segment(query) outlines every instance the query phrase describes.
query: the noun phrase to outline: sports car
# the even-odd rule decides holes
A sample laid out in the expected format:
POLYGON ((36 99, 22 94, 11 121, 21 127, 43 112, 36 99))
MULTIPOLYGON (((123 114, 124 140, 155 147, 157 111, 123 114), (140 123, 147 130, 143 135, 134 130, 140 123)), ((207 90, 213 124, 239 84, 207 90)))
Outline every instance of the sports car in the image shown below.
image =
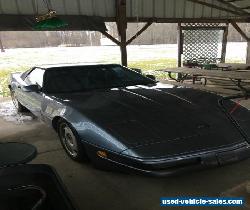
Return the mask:
POLYGON ((155 81, 153 75, 145 76, 135 71, 117 64, 60 64, 37 66, 23 73, 12 73, 9 87, 14 102, 20 112, 28 110, 55 130, 58 134, 63 147, 68 155, 74 160, 79 161, 89 159, 96 167, 106 170, 113 170, 132 171, 149 175, 164 176, 186 171, 218 166, 249 158, 250 154, 249 139, 247 133, 247 126, 243 125, 249 118, 248 110, 237 104, 233 101, 211 93, 182 86, 176 86, 155 81))

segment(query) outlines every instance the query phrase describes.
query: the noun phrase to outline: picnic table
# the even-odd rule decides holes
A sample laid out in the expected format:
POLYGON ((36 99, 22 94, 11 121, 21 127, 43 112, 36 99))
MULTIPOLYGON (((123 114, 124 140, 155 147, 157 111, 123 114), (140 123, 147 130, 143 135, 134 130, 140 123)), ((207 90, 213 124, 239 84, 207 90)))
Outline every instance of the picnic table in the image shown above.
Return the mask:
POLYGON ((180 67, 178 68, 170 68, 158 70, 159 71, 168 73, 169 77, 174 80, 178 82, 182 82, 190 76, 192 76, 193 82, 194 85, 198 77, 199 78, 204 78, 205 80, 204 84, 205 86, 207 82, 207 78, 211 78, 228 79, 232 81, 238 88, 244 92, 248 92, 247 91, 242 85, 242 81, 250 80, 250 71, 248 70, 233 70, 235 71, 230 70, 224 71, 226 70, 208 70, 197 68, 192 68, 180 67), (177 78, 173 77, 172 73, 173 73, 181 75, 177 78))

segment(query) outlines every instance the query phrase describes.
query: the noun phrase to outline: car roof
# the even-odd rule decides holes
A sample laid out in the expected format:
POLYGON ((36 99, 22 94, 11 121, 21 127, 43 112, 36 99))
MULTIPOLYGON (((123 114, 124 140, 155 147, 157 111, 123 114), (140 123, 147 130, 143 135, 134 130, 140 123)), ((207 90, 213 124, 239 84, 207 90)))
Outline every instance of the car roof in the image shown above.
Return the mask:
POLYGON ((66 67, 78 67, 95 66, 110 66, 119 65, 120 67, 120 64, 109 64, 93 63, 63 63, 61 64, 46 64, 32 67, 34 68, 32 69, 37 68, 39 68, 47 70, 52 69, 56 69, 54 68, 58 69, 66 67))

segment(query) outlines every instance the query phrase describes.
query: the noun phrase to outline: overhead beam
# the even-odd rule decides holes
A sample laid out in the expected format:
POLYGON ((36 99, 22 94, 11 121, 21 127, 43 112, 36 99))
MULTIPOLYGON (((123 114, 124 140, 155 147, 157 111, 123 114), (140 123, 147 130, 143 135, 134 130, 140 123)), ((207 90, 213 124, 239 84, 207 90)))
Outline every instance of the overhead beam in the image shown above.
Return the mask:
POLYGON ((242 13, 235 10, 233 10, 226 8, 222 7, 212 4, 202 1, 198 0, 187 0, 198 4, 199 4, 212 8, 227 12, 229 12, 236 15, 242 16, 242 13))
POLYGON ((243 22, 241 23, 249 22, 250 20, 250 18, 246 17, 228 18, 165 18, 147 17, 127 17, 127 22, 133 23, 134 22, 146 22, 165 23, 184 23, 182 22, 189 23, 226 23, 231 21, 232 20, 236 21, 237 22, 243 22))
MULTIPOLYGON (((134 23, 135 22, 143 22, 148 23, 146 22, 165 23, 179 23, 183 22, 196 23, 226 23, 232 21, 245 23, 243 22, 249 22, 250 18, 236 18, 232 19, 220 18, 214 18, 210 19, 202 18, 159 18, 153 17, 149 18, 141 17, 127 17, 126 22, 134 23)), ((34 29, 31 27, 32 23, 26 20, 34 20, 34 16, 32 15, 0 15, 0 31, 31 31, 34 29)), ((73 23, 68 26, 69 27, 62 29, 68 31, 83 30, 82 26, 81 21, 78 21, 83 17, 80 15, 71 15, 67 16, 63 15, 58 15, 58 17, 66 21, 69 20, 73 23)), ((102 19, 106 22, 116 22, 118 18, 114 17, 105 17, 102 19)), ((54 29, 55 31, 58 30, 63 30, 59 28, 60 29, 54 29)))
POLYGON ((246 10, 250 9, 250 6, 245 6, 247 7, 241 7, 240 9, 246 10))
POLYGON ((227 0, 227 2, 234 2, 243 1, 245 0, 227 0))
POLYGON ((126 42, 126 45, 128 45, 135 39, 139 36, 151 25, 152 25, 152 22, 149 22, 147 23, 133 36, 126 42))
MULTIPOLYGON (((55 31, 68 30, 66 31, 82 30, 86 30, 87 26, 90 30, 94 30, 105 31, 106 27, 105 26, 105 22, 113 21, 114 23, 115 19, 113 18, 109 18, 95 17, 93 18, 99 21, 89 21, 88 16, 80 15, 58 15, 57 17, 64 21, 68 23, 68 26, 63 28, 53 29, 55 31)), ((36 23, 34 15, 10 15, 0 14, 0 31, 31 31, 35 29, 33 28, 36 23)))

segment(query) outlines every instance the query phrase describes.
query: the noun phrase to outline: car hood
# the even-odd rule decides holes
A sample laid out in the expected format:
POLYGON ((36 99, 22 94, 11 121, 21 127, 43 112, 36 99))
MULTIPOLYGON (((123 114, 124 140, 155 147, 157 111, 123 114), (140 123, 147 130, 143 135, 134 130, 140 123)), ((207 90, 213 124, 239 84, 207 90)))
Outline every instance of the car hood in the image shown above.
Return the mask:
POLYGON ((209 148, 232 144, 243 139, 241 135, 223 112, 217 107, 219 96, 205 92, 196 90, 168 85, 164 85, 160 84, 149 86, 134 86, 123 88, 115 88, 107 90, 92 91, 83 93, 66 94, 58 96, 72 107, 112 135, 129 148, 137 148, 144 145, 154 144, 164 142, 165 148, 169 148, 176 147, 178 151, 185 150, 187 144, 193 146, 189 146, 190 150, 209 148))

